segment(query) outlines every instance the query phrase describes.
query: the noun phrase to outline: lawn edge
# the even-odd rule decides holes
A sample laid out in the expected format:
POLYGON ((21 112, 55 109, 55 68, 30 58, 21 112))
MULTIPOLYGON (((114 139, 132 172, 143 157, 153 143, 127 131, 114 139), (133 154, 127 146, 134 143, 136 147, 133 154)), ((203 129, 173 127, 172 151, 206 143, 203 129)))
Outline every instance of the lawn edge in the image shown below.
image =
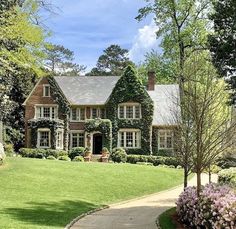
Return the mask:
POLYGON ((73 219, 70 223, 66 225, 64 229, 69 229, 78 221, 82 218, 88 215, 90 215, 96 212, 109 208, 109 206, 107 205, 100 207, 89 211, 80 215, 73 219))

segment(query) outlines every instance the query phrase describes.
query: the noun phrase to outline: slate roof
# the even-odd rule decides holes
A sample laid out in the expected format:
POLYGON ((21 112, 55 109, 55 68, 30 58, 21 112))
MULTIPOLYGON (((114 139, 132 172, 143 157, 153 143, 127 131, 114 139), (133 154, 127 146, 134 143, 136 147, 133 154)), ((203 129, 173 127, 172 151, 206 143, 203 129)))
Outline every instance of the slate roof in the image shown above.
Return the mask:
POLYGON ((174 84, 170 85, 155 85, 155 90, 153 91, 148 91, 148 93, 151 98, 154 102, 154 110, 153 125, 177 125, 176 121, 178 116, 180 116, 180 110, 178 105, 179 97, 179 86, 174 84))
MULTIPOLYGON (((108 99, 119 78, 121 77, 116 76, 91 76, 69 77, 65 77, 61 76, 59 77, 55 77, 55 79, 61 89, 68 100, 72 105, 104 105, 108 99)), ((154 102, 154 112, 153 125, 175 125, 176 123, 174 116, 174 112, 178 111, 177 98, 179 98, 179 90, 178 85, 155 85, 155 91, 148 91, 149 95, 154 102)))
POLYGON ((62 76, 58 77, 54 77, 59 86, 70 103, 74 105, 103 105, 105 104, 113 89, 115 85, 120 77, 116 76, 91 76, 69 77, 62 76))

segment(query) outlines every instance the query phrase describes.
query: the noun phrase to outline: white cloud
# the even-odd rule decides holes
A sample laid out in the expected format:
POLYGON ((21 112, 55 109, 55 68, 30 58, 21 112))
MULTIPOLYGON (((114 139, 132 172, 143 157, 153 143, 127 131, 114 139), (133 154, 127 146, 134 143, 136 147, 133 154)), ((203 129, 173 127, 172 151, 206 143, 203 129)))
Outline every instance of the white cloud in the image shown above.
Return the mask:
POLYGON ((138 30, 138 34, 135 37, 131 48, 129 51, 129 58, 133 61, 137 63, 144 60, 145 57, 144 56, 147 52, 152 50, 153 49, 158 49, 158 47, 160 43, 156 36, 156 32, 158 28, 153 20, 152 20, 150 24, 148 25, 146 25, 138 30))

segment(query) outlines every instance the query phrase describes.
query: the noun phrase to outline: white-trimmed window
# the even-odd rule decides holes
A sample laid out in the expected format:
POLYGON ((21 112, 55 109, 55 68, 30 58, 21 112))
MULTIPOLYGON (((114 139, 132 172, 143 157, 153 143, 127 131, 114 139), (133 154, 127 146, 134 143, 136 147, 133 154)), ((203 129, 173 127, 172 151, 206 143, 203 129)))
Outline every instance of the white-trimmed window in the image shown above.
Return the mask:
POLYGON ((76 121, 74 122, 78 121, 76 122, 80 121, 84 121, 85 119, 85 108, 71 108, 70 117, 71 121, 76 121))
POLYGON ((43 85, 43 97, 50 97, 51 96, 50 93, 50 85, 46 84, 48 85, 43 85))
POLYGON ((85 136, 84 132, 71 132, 71 148, 78 147, 84 147, 85 145, 85 136))
POLYGON ((63 149, 63 130, 59 130, 57 131, 56 142, 56 149, 63 149))
POLYGON ((172 130, 159 130, 158 133, 158 143, 159 149, 173 149, 174 139, 174 134, 172 130))
POLYGON ((57 107, 55 106, 36 106, 36 111, 35 118, 44 118, 53 119, 57 119, 58 114, 57 109, 57 107))
POLYGON ((50 148, 51 146, 51 142, 50 144, 51 138, 51 134, 50 129, 44 128, 46 129, 38 129, 37 136, 37 148, 50 148))
POLYGON ((123 129, 118 132, 118 147, 129 148, 140 148, 141 146, 141 131, 136 129, 123 129))
POLYGON ((92 107, 90 110, 90 117, 91 119, 100 118, 100 114, 101 114, 100 108, 92 107))
POLYGON ((122 103, 124 104, 119 104, 118 109, 118 117, 121 119, 140 119, 141 117, 141 104, 137 103, 122 103))

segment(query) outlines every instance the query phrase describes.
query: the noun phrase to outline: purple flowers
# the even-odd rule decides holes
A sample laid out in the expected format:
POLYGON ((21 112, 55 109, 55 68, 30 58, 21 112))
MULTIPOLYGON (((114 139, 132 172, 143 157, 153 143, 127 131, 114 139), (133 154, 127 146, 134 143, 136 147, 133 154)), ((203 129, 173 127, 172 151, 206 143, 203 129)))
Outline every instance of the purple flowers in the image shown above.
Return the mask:
POLYGON ((203 187, 199 199, 197 195, 196 187, 187 187, 184 192, 182 192, 177 201, 177 212, 182 222, 190 226, 199 228, 232 229, 236 229, 236 195, 229 187, 225 186, 220 186, 216 184, 209 184, 203 187))

